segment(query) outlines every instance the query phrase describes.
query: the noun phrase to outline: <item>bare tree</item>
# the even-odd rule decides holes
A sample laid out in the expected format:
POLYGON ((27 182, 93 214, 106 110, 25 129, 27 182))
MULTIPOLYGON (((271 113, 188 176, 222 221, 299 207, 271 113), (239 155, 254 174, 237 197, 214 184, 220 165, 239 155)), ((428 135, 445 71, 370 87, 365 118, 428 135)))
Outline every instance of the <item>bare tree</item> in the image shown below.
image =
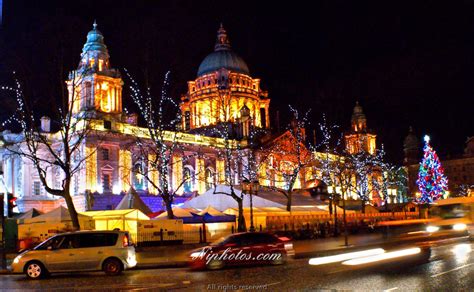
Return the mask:
POLYGON ((374 182, 375 192, 376 190, 380 197, 384 201, 384 205, 388 207, 388 203, 389 199, 393 200, 398 197, 404 201, 406 200, 407 192, 407 177, 406 173, 403 168, 395 165, 387 161, 385 156, 386 154, 384 149, 382 145, 381 149, 377 150, 376 154, 374 157, 375 162, 378 169, 378 173, 377 178, 374 182), (394 190, 397 193, 389 194, 390 189, 394 190))
POLYGON ((237 230, 240 232, 246 231, 246 226, 243 207, 244 197, 243 191, 239 195, 236 189, 236 184, 238 184, 235 179, 236 176, 239 172, 239 167, 241 166, 242 158, 242 150, 235 139, 231 139, 236 136, 236 128, 234 123, 222 123, 216 126, 214 130, 223 141, 224 143, 224 147, 219 149, 219 158, 218 158, 223 165, 224 169, 224 176, 219 172, 223 169, 217 169, 217 183, 214 188, 213 193, 216 194, 220 194, 229 196, 237 202, 238 208, 238 213, 237 230), (228 186, 228 189, 224 190, 218 190, 218 185, 228 186))
POLYGON ((136 139, 133 146, 137 151, 137 155, 143 164, 141 168, 131 169, 134 173, 142 176, 164 201, 168 217, 170 219, 174 218, 172 207, 175 198, 182 190, 184 184, 195 177, 205 169, 196 169, 193 177, 180 176, 172 174, 173 169, 183 170, 176 166, 181 166, 192 158, 204 158, 195 152, 187 156, 185 149, 185 145, 180 140, 185 134, 180 131, 181 115, 179 109, 179 105, 168 95, 167 91, 169 76, 169 71, 165 76, 163 86, 161 92, 161 96, 157 98, 151 94, 150 87, 143 94, 137 83, 125 69, 131 83, 130 87, 133 100, 139 109, 145 125, 145 133, 140 132, 141 130, 137 127, 136 139))
POLYGON ((83 168, 85 160, 92 154, 86 151, 85 142, 92 130, 89 126, 90 119, 85 115, 76 114, 75 108, 81 100, 80 91, 74 89, 79 88, 83 81, 84 72, 72 71, 70 77, 72 89, 68 98, 64 91, 59 105, 54 109, 55 113, 53 119, 60 128, 56 133, 44 131, 38 123, 33 101, 25 95, 19 80, 15 79, 15 87, 2 87, 3 90, 7 90, 15 94, 18 107, 16 112, 9 121, 18 122, 22 130, 20 140, 6 147, 10 152, 31 161, 45 190, 52 195, 64 198, 69 211, 74 229, 79 230, 80 226, 76 209, 71 194, 72 183, 75 175, 79 175, 79 171, 83 168), (54 184, 46 177, 55 170, 56 178, 62 180, 60 185, 54 184))
POLYGON ((293 194, 297 180, 303 178, 305 169, 311 167, 312 160, 312 156, 306 145, 306 140, 305 129, 308 123, 309 110, 302 115, 297 110, 290 106, 290 110, 293 118, 288 128, 289 137, 285 137, 284 141, 277 141, 271 145, 268 149, 261 149, 265 154, 265 161, 268 170, 266 175, 272 182, 270 188, 283 194, 287 200, 287 211, 291 211, 293 194))

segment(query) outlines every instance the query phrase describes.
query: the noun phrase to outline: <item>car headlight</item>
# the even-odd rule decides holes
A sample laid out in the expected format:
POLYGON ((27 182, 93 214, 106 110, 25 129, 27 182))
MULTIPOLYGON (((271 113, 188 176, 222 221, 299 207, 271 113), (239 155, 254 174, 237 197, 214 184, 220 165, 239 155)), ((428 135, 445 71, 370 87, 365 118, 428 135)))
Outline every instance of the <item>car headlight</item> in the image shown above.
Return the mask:
POLYGON ((428 226, 426 229, 426 231, 432 233, 438 231, 440 228, 437 226, 428 226))
POLYGON ((459 224, 454 224, 453 226, 453 230, 459 231, 463 231, 466 230, 467 226, 466 224, 462 223, 457 223, 459 224))
POLYGON ((19 263, 21 258, 22 258, 22 255, 18 255, 18 256, 14 258, 13 263, 14 264, 18 264, 19 263))
POLYGON ((194 259, 199 258, 200 258, 204 255, 203 252, 194 252, 190 254, 190 257, 194 259))

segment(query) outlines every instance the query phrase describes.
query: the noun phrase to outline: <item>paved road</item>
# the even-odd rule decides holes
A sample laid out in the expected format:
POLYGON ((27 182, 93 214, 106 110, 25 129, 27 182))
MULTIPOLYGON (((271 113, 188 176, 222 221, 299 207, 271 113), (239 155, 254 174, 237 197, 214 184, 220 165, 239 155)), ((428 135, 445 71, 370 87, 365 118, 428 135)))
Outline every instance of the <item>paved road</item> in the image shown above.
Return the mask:
POLYGON ((322 266, 310 266, 307 259, 294 260, 283 266, 266 266, 243 268, 231 268, 220 271, 206 271, 192 272, 186 269, 165 269, 131 270, 118 277, 107 277, 100 273, 89 273, 74 275, 55 275, 48 279, 37 281, 29 281, 22 275, 0 275, 0 290, 9 290, 13 289, 22 290, 30 289, 64 291, 78 290, 113 291, 119 290, 146 291, 155 291, 164 290, 183 291, 224 290, 231 291, 237 288, 244 290, 249 287, 255 290, 266 287, 267 291, 324 290, 389 291, 470 291, 474 286, 474 244, 469 242, 450 244, 433 248, 430 261, 421 263, 400 263, 396 266, 392 265, 385 265, 368 268, 359 268, 353 269, 337 264, 322 266))

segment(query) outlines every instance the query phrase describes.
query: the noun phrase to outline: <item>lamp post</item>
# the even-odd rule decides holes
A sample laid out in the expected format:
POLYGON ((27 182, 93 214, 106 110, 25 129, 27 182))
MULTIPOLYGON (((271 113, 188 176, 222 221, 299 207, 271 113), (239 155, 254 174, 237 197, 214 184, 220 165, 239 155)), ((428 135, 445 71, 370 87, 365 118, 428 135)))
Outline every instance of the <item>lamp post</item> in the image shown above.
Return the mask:
POLYGON ((253 219, 253 195, 258 193, 259 184, 257 180, 255 180, 251 182, 250 181, 246 179, 242 181, 242 188, 245 193, 249 194, 250 198, 250 226, 249 231, 251 232, 255 232, 255 229, 253 219))

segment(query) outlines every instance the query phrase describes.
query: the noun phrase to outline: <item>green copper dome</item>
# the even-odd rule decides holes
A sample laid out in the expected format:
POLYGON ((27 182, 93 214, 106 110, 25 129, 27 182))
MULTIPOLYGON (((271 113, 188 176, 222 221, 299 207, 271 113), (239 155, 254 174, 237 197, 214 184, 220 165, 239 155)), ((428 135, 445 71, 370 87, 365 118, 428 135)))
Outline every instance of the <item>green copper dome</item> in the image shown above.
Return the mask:
POLYGON ((108 53, 107 48, 104 42, 104 38, 102 34, 98 29, 97 31, 97 24, 94 20, 93 28, 87 35, 87 40, 83 48, 82 53, 84 54, 90 51, 99 51, 107 54, 108 53))
POLYGON ((204 59, 201 63, 198 70, 198 77, 218 70, 224 68, 230 71, 244 74, 249 75, 249 70, 247 65, 243 59, 234 52, 232 50, 225 29, 221 26, 218 31, 217 37, 217 41, 215 46, 215 50, 204 59))

